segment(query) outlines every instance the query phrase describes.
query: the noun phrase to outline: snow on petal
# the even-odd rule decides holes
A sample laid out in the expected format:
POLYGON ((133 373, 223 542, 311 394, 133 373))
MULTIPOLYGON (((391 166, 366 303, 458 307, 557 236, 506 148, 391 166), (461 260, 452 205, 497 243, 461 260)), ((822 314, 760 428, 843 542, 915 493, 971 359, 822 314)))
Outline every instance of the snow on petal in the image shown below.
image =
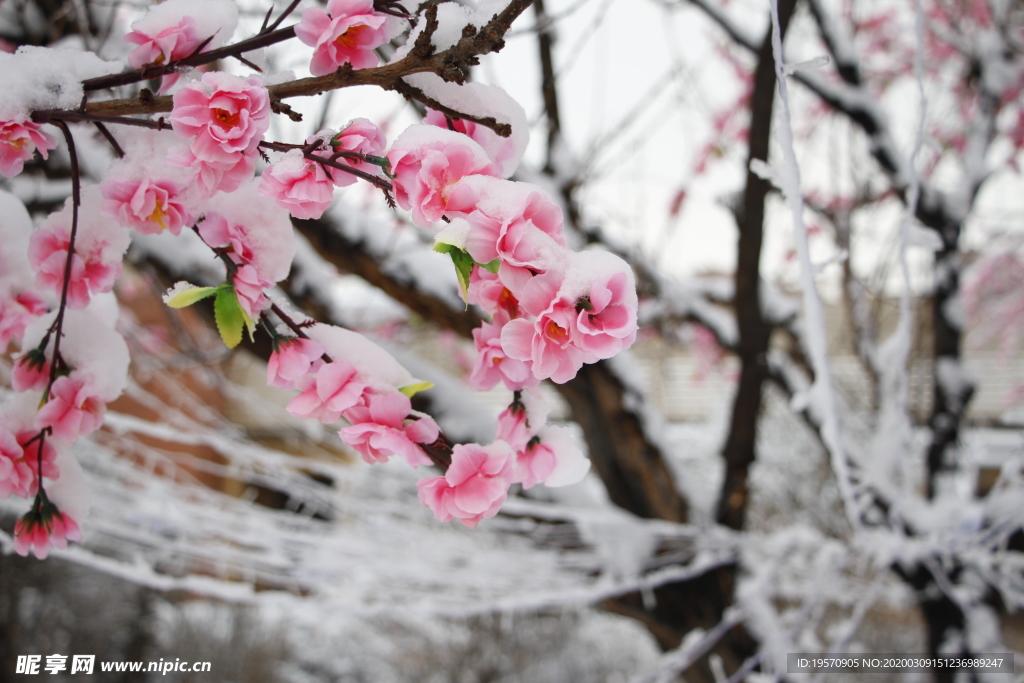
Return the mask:
POLYGON ((267 364, 267 385, 285 389, 291 388, 294 382, 309 372, 312 366, 325 352, 325 348, 317 342, 309 339, 296 338, 282 340, 270 357, 267 364))
MULTIPOLYGON (((79 211, 78 229, 71 270, 68 295, 71 308, 83 309, 95 294, 110 291, 122 268, 122 260, 130 241, 130 235, 126 229, 108 220, 102 211, 102 196, 98 186, 89 186, 82 189, 82 201, 79 211)), ((72 222, 72 200, 68 199, 63 208, 47 217, 30 239, 28 254, 29 260, 36 273, 36 286, 52 291, 59 297, 63 288, 72 222)))
POLYGON ((330 74, 346 63, 356 69, 375 67, 380 62, 374 50, 388 39, 385 27, 387 20, 385 16, 374 12, 372 0, 328 0, 326 12, 318 6, 304 9, 301 21, 295 27, 296 37, 305 44, 315 48, 309 70, 315 76, 330 74))
POLYGON ((236 264, 253 266, 261 280, 272 283, 282 280, 287 276, 297 248, 295 234, 288 212, 277 205, 273 199, 262 196, 258 190, 258 183, 254 182, 235 192, 217 195, 206 203, 206 217, 197 227, 204 241, 211 246, 229 248, 229 255, 236 264))
POLYGON ((474 141, 462 134, 428 125, 418 124, 409 127, 396 139, 387 154, 394 177, 393 183, 396 201, 401 208, 411 210, 413 222, 422 227, 428 227, 440 220, 445 211, 449 197, 456 184, 466 176, 477 174, 495 175, 495 168, 484 150, 474 141))
POLYGON ((274 199, 279 206, 289 211, 294 217, 302 219, 319 219, 332 203, 335 183, 322 164, 305 158, 301 150, 296 149, 288 152, 279 160, 264 171, 260 178, 259 189, 260 194, 274 199))
POLYGON ((516 171, 529 141, 529 125, 524 109, 501 88, 477 82, 468 82, 461 85, 446 82, 434 73, 422 73, 406 76, 405 80, 453 110, 481 118, 493 118, 500 123, 508 123, 511 127, 511 136, 501 137, 489 127, 463 119, 451 118, 436 110, 428 109, 423 123, 444 128, 453 127, 455 131, 465 134, 480 145, 495 164, 501 177, 508 178, 516 171))
POLYGON ((0 124, 0 175, 9 178, 18 174, 22 171, 24 162, 31 159, 37 150, 44 159, 48 156, 48 151, 56 148, 56 140, 47 133, 42 130, 41 125, 29 120, 2 120, 0 124))

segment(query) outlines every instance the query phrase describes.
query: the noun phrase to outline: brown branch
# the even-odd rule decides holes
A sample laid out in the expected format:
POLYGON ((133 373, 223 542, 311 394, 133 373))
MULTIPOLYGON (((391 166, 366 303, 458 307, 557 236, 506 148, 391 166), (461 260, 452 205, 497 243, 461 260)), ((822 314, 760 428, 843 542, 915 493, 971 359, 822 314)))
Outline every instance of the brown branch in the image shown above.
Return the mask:
MULTIPOLYGON (((739 381, 733 402, 728 435, 722 453, 726 467, 716 513, 717 522, 734 529, 743 529, 749 497, 748 474, 756 456, 756 446, 764 383, 768 379, 767 354, 772 327, 762 314, 761 291, 762 281, 760 267, 764 229, 766 200, 771 190, 771 184, 750 170, 753 160, 768 161, 776 83, 775 62, 772 52, 772 36, 769 28, 759 50, 751 103, 751 120, 746 181, 742 203, 737 214, 738 235, 734 301, 739 339, 737 354, 741 364, 739 381)), ((780 29, 784 36, 795 7, 795 0, 783 0, 778 6, 780 29)))
MULTIPOLYGON (((465 83, 464 67, 476 65, 480 55, 496 52, 504 47, 504 34, 516 18, 531 4, 532 0, 511 0, 508 6, 478 30, 465 30, 459 42, 445 51, 425 56, 411 53, 398 62, 375 68, 353 70, 349 64, 328 75, 305 78, 270 86, 268 90, 272 98, 280 100, 294 97, 318 95, 331 90, 360 85, 373 85, 389 90, 394 90, 432 106, 427 96, 402 81, 403 77, 417 73, 435 73, 450 82, 465 83)), ((136 114, 150 114, 171 111, 173 99, 169 96, 146 98, 140 97, 87 103, 83 111, 90 114, 122 116, 136 114)), ((292 27, 181 60, 174 66, 193 66, 274 43, 295 35, 292 27)), ((170 65, 148 70, 144 77, 139 70, 84 82, 88 90, 113 87, 172 72, 174 67, 170 65)), ((490 127, 500 133, 503 125, 488 118, 478 119, 459 113, 459 117, 490 127)))
MULTIPOLYGON (((266 33, 223 47, 195 54, 163 65, 149 64, 134 70, 85 80, 82 84, 85 92, 108 89, 157 78, 174 73, 183 68, 205 65, 226 57, 236 57, 248 52, 275 44, 295 37, 294 26, 266 33)), ((157 100, 170 100, 170 97, 157 98, 157 100)), ((149 113, 139 111, 134 113, 149 113)))

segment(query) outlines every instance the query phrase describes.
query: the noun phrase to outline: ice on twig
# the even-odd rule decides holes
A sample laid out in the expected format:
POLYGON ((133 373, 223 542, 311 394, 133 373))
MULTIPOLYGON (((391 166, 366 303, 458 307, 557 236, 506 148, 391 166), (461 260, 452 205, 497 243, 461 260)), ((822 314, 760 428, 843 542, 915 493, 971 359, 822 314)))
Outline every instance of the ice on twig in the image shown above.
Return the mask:
POLYGON ((791 64, 785 64, 782 69, 785 76, 790 76, 799 71, 809 69, 816 69, 828 65, 831 61, 828 55, 821 55, 814 58, 800 62, 791 64))

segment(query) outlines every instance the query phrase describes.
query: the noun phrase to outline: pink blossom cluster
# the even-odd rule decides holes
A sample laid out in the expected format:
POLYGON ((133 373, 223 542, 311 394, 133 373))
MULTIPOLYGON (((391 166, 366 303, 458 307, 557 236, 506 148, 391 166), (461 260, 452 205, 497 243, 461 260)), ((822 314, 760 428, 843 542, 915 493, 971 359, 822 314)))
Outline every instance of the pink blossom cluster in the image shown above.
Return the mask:
POLYGON ((316 419, 325 424, 333 424, 343 417, 351 424, 339 431, 340 437, 369 463, 387 462, 394 455, 402 457, 412 466, 431 463, 419 445, 432 443, 438 438, 439 430, 432 417, 413 412, 410 399, 396 388, 379 384, 345 360, 324 361, 325 345, 310 339, 288 338, 279 343, 268 364, 268 385, 300 391, 287 406, 288 412, 300 418, 316 419))
MULTIPOLYGON (((137 69, 152 65, 162 66, 188 57, 198 52, 209 50, 223 45, 231 36, 238 21, 238 9, 231 0, 187 0, 165 0, 153 8, 143 17, 132 24, 132 29, 125 36, 125 41, 136 46, 126 57, 130 66, 137 69)), ((181 74, 171 73, 162 78, 160 92, 168 91, 178 80, 181 74)))
POLYGON ((583 364, 609 358, 634 343, 637 329, 637 298, 632 270, 621 259, 603 251, 577 252, 566 247, 561 209, 537 186, 498 178, 488 154, 466 135, 432 126, 421 125, 412 127, 397 138, 388 154, 394 176, 395 197, 401 207, 411 210, 414 223, 426 227, 445 219, 447 225, 436 235, 436 241, 465 251, 475 261, 468 285, 469 300, 491 315, 492 321, 473 333, 479 356, 469 381, 478 389, 489 389, 500 381, 515 391, 549 378, 561 384, 573 378, 583 364))
POLYGON ((53 137, 41 129, 40 124, 27 120, 0 121, 0 175, 9 178, 19 174, 23 170, 24 162, 32 158, 35 151, 39 151, 43 159, 47 158, 48 151, 56 147, 56 142, 53 137))
POLYGON ((100 187, 90 186, 83 189, 74 254, 68 269, 68 254, 74 212, 70 198, 62 209, 48 216, 30 238, 27 257, 36 275, 36 284, 39 289, 52 292, 58 298, 62 296, 67 278, 67 304, 74 309, 84 309, 96 295, 110 291, 122 269, 122 262, 130 241, 129 231, 110 221, 101 213, 102 199, 100 187))
POLYGON ((254 176, 257 151, 264 134, 269 128, 270 103, 268 92, 257 77, 245 79, 222 72, 205 73, 200 82, 187 84, 174 93, 170 119, 173 130, 181 137, 189 141, 189 149, 171 161, 175 164, 192 169, 202 187, 209 196, 218 191, 233 192, 254 176))
MULTIPOLYGON (((361 177, 394 192, 394 198, 424 229, 445 222, 436 241, 460 252, 467 297, 491 316, 475 334, 478 356, 470 381, 482 389, 502 383, 518 392, 516 400, 500 418, 493 443, 451 445, 430 416, 413 409, 412 396, 430 385, 411 376, 390 354, 355 332, 311 323, 297 326, 273 308, 298 338, 271 331, 276 348, 268 365, 268 384, 295 393, 286 408, 292 415, 337 426, 339 437, 369 463, 384 463, 396 456, 413 467, 439 464, 445 473, 419 482, 420 499, 441 520, 458 519, 470 527, 497 513, 511 486, 562 485, 580 479, 589 465, 566 430, 546 424, 546 410, 532 389, 545 377, 565 382, 583 365, 627 347, 635 337, 636 297, 629 269, 609 254, 572 252, 563 235, 561 209, 537 186, 508 180, 525 149, 525 113, 516 111, 517 136, 507 140, 472 122, 429 113, 428 123, 409 128, 388 149, 384 133, 366 118, 307 138, 303 146, 262 141, 270 125, 271 101, 262 80, 209 71, 196 80, 175 84, 181 74, 167 74, 161 88, 176 87, 168 130, 118 130, 118 156, 101 185, 81 187, 81 203, 68 203, 33 229, 26 213, 15 220, 22 235, 10 242, 7 227, 0 226, 0 342, 21 341, 11 375, 16 395, 0 414, 0 495, 34 499, 15 530, 16 550, 41 556, 82 536, 76 519, 48 499, 46 480, 58 479, 70 444, 102 427, 106 407, 127 385, 128 347, 113 327, 117 314, 112 289, 133 234, 175 237, 194 230, 225 266, 227 283, 209 287, 175 287, 168 302, 181 307, 213 296, 224 343, 237 344, 244 326, 252 333, 270 305, 266 290, 287 276, 297 247, 291 218, 319 218, 331 205, 335 188, 351 185, 361 177), (259 147, 287 151, 255 180, 259 147)), ((172 63, 227 41, 238 21, 232 0, 166 0, 135 24, 125 40, 135 46, 127 60, 137 68, 172 63)), ((322 76, 342 67, 369 68, 380 62, 374 50, 389 37, 390 19, 374 11, 372 0, 329 0, 325 9, 307 8, 294 32, 313 49, 311 73, 322 76)), ((0 174, 14 176, 37 149, 44 157, 56 142, 28 119, 0 123, 0 174)), ((485 86, 472 87, 474 119, 501 110, 508 97, 485 86)))
MULTIPOLYGON (((320 218, 332 202, 335 187, 346 187, 356 182, 356 176, 342 169, 321 163, 306 156, 300 148, 288 152, 276 163, 262 173, 259 190, 262 195, 274 198, 277 203, 297 218, 310 219, 320 218)), ((381 155, 386 145, 386 139, 378 127, 366 119, 356 119, 332 137, 327 131, 307 138, 306 149, 313 148, 312 155, 372 175, 377 168, 365 161, 343 154, 350 153, 374 156, 381 155)))
POLYGON ((374 11, 373 0, 328 0, 326 11, 318 7, 304 9, 301 20, 295 27, 295 33, 299 40, 314 49, 309 71, 315 76, 330 74, 345 64, 350 64, 352 68, 359 69, 378 66, 379 60, 374 50, 387 40, 385 16, 374 11))
POLYGON ((12 387, 17 392, 0 413, 0 497, 36 498, 32 509, 15 529, 16 550, 24 555, 33 548, 37 557, 45 558, 51 543, 61 548, 66 539, 79 539, 77 523, 65 510, 61 511, 46 497, 43 480, 57 481, 62 471, 57 463, 61 453, 70 458, 67 450, 76 440, 93 432, 102 425, 107 403, 116 399, 126 385, 129 359, 126 342, 113 328, 108 312, 114 298, 107 294, 104 301, 91 304, 84 310, 64 310, 60 354, 55 357, 55 310, 42 315, 28 325, 21 338, 22 353, 15 356, 11 374, 12 387))

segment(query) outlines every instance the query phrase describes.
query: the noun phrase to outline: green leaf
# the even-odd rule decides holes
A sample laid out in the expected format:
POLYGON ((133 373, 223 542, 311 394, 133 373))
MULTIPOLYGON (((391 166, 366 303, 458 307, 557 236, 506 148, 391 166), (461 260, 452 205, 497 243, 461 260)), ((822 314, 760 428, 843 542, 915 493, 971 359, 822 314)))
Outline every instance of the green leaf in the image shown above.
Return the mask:
POLYGON ((435 386, 434 383, 428 382, 422 382, 400 387, 398 390, 408 397, 412 398, 415 394, 429 389, 435 386))
POLYGON ((233 289, 227 288, 217 292, 214 304, 215 319, 218 330, 225 344, 229 349, 237 346, 241 341, 243 327, 247 326, 247 321, 251 322, 237 301, 237 297, 233 289))
POLYGON ((436 244, 434 250, 443 253, 448 253, 455 267, 457 276, 464 300, 468 301, 468 287, 471 273, 475 262, 468 252, 452 245, 444 244, 436 244))
POLYGON ((180 292, 166 300, 166 304, 170 307, 178 309, 190 306, 197 302, 217 294, 221 287, 194 287, 180 292))
POLYGON ((499 269, 501 261, 501 258, 497 258, 486 264, 480 264, 483 268, 487 270, 493 274, 498 274, 499 269))

